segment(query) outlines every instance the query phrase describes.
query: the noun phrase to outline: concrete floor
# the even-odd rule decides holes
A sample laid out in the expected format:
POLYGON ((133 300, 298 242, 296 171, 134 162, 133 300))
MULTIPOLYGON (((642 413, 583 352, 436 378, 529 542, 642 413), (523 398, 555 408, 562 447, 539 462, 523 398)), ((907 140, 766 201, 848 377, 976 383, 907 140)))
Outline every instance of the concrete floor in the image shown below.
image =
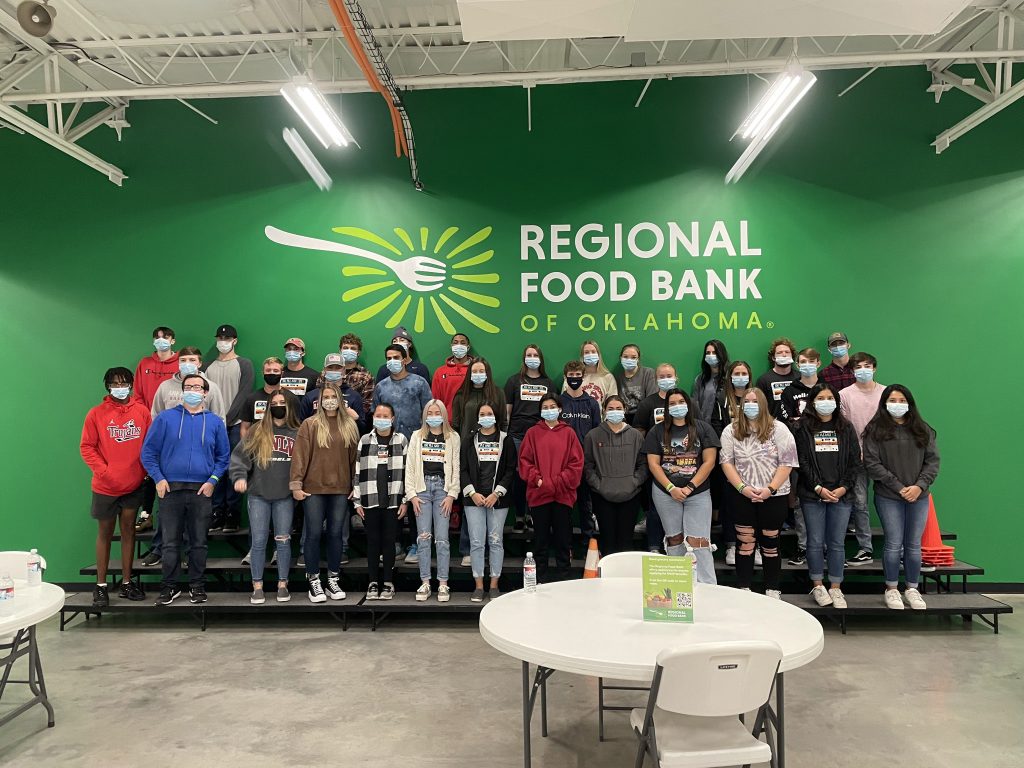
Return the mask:
MULTIPOLYGON (((481 639, 470 616, 439 621, 393 616, 374 634, 360 618, 346 634, 330 619, 243 621, 219 615, 204 634, 184 616, 161 620, 109 614, 102 622, 78 620, 61 634, 53 620, 40 629, 43 664, 58 725, 45 729, 45 712, 38 707, 0 730, 0 764, 6 768, 92 767, 102 765, 243 768, 316 765, 516 768, 521 765, 520 664, 491 649, 481 639)), ((1024 596, 1005 598, 1019 612, 1003 619, 998 636, 980 622, 964 626, 959 619, 928 618, 899 631, 879 620, 859 619, 846 637, 827 624, 825 652, 815 663, 787 675, 788 765, 792 768, 903 766, 907 768, 1020 768, 1024 763, 1024 596)), ((596 680, 557 673, 549 682, 551 737, 542 740, 535 725, 534 767, 630 766, 635 753, 625 714, 610 713, 606 744, 596 739, 596 680)))

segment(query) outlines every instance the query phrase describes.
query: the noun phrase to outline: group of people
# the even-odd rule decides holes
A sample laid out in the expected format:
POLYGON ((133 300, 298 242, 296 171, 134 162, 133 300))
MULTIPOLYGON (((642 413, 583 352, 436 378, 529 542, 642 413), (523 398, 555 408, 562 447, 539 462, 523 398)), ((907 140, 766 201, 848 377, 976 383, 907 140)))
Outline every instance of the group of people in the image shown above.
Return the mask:
POLYGON ((416 358, 409 331, 397 327, 376 376, 360 363, 364 351, 358 335, 345 334, 319 370, 307 366, 302 338, 287 339, 283 358, 269 357, 262 362, 262 387, 255 389, 255 366, 236 352, 239 337, 232 325, 215 330, 217 357, 204 363, 198 347, 176 350, 173 329, 159 326, 153 333, 154 350, 132 370, 113 367, 103 376, 107 397, 86 416, 80 453, 93 472, 92 516, 98 521, 96 606, 106 606, 110 542, 119 520, 122 537, 122 599, 145 599, 131 572, 134 532, 152 526, 156 497, 160 510, 148 565, 162 564, 160 605, 177 599, 185 546, 190 600, 204 603, 208 531, 238 529, 245 495, 251 533, 252 603, 263 603, 267 545, 272 534, 277 571, 276 600, 288 601, 293 523, 302 515, 299 565, 305 568, 308 598, 315 603, 346 598, 340 579, 353 519, 365 528, 369 577, 366 600, 392 599, 395 558, 419 565, 417 599, 450 600, 450 530, 460 530, 459 550, 473 574, 475 602, 499 593, 505 521, 512 510, 517 531, 531 526, 540 582, 569 576, 574 508, 584 537, 597 538, 602 554, 632 549, 636 521, 645 512, 648 549, 693 558, 697 580, 716 584, 711 527, 717 511, 728 565, 735 565, 738 588, 751 589, 756 563, 762 567, 766 595, 780 598, 780 533, 791 519, 801 547, 790 563, 807 565, 815 602, 844 609, 843 569, 874 560, 867 504, 869 479, 884 532, 884 602, 893 609, 926 607, 920 594, 921 538, 928 513, 929 490, 940 468, 934 430, 924 421, 907 386, 875 382, 877 360, 865 351, 852 354, 848 337, 839 331, 827 337, 828 366, 818 351, 778 337, 767 350, 767 369, 755 380, 749 362, 729 359, 725 344, 714 338, 705 345, 692 387, 682 387, 673 363, 644 367, 637 344, 623 346, 613 375, 595 339, 562 367, 560 383, 548 373, 540 346, 527 344, 518 371, 499 387, 487 358, 474 354, 466 333, 451 337, 451 355, 432 373, 416 358), (851 518, 860 549, 847 561, 844 542, 851 518), (322 542, 326 550, 326 580, 320 570, 322 542), (404 526, 410 528, 407 550, 400 545, 404 526), (906 589, 898 591, 901 565, 906 589))

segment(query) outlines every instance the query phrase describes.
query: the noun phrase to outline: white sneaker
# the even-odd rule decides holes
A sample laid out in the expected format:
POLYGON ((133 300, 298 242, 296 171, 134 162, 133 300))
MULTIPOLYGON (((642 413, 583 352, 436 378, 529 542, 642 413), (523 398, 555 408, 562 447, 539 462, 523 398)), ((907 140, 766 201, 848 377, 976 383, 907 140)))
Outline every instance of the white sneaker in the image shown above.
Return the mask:
POLYGON ((754 562, 755 566, 760 567, 763 565, 762 556, 761 552, 759 548, 756 548, 754 555, 754 562))
POLYGON ((415 600, 418 602, 424 602, 431 596, 431 588, 429 582, 423 582, 416 591, 415 596, 415 600))
POLYGON ((725 563, 730 566, 735 566, 736 550, 735 545, 731 545, 727 547, 725 558, 725 563))
POLYGON ((846 609, 848 606, 845 597, 840 588, 832 588, 828 590, 828 595, 830 596, 833 607, 837 609, 846 609))
POLYGON ((450 588, 446 585, 440 585, 438 590, 437 595, 438 602, 448 602, 450 599, 450 588))
POLYGON ((245 566, 251 565, 251 548, 241 560, 241 564, 245 566))
POLYGON ((810 593, 820 607, 825 607, 833 604, 833 599, 831 596, 829 591, 822 585, 816 585, 810 593))
POLYGON ((781 600, 781 596, 782 594, 780 590, 767 589, 765 593, 766 597, 773 598, 771 599, 781 600))
POLYGON ((884 593, 884 601, 886 606, 891 609, 898 610, 904 610, 904 604, 899 592, 897 589, 886 589, 884 593))
POLYGON ((911 608, 915 610, 925 610, 927 606, 920 593, 916 588, 907 588, 904 593, 904 598, 911 608))
POLYGON ((327 584, 325 590, 328 596, 333 600, 344 600, 347 596, 345 592, 341 589, 338 576, 332 576, 328 575, 327 584))
POLYGON ((464 555, 460 564, 464 567, 471 567, 472 562, 471 561, 471 555, 464 555))

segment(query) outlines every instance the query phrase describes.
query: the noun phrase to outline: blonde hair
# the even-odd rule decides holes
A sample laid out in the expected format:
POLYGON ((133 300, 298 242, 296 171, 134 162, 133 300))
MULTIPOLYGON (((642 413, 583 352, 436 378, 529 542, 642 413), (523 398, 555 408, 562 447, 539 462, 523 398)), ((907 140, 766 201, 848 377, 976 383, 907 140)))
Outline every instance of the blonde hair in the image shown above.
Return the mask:
POLYGON ((285 427, 298 430, 300 423, 298 415, 298 402, 296 398, 290 391, 281 389, 275 392, 268 398, 266 411, 263 419, 257 422, 247 433, 243 441, 243 449, 251 458, 256 466, 261 469, 266 469, 271 460, 274 448, 274 420, 270 411, 270 406, 274 398, 279 395, 284 396, 286 410, 285 421, 285 427))
POLYGON ((759 414, 756 419, 750 420, 743 411, 741 404, 732 427, 734 437, 741 440, 745 439, 751 435, 755 435, 760 443, 765 443, 771 439, 774 431, 774 419, 770 414, 767 401, 763 392, 758 387, 750 387, 742 398, 745 403, 747 395, 753 393, 759 406, 759 414))
POLYGON ((285 365, 283 361, 279 358, 275 356, 267 357, 263 362, 263 367, 265 367, 269 364, 275 364, 283 368, 285 365))
POLYGON ((441 400, 435 399, 430 399, 424 408, 422 415, 422 425, 419 432, 422 439, 426 439, 429 437, 430 429, 426 422, 427 412, 432 406, 438 406, 442 417, 442 432, 446 442, 455 432, 449 424, 447 409, 445 405, 441 400))
POLYGON ((582 362, 583 356, 583 349, 588 345, 594 346, 599 357, 599 361, 597 365, 597 373, 602 374, 608 374, 609 371, 605 365, 602 352, 596 340, 586 340, 581 344, 580 351, 580 359, 582 362))
POLYGON ((319 402, 316 414, 311 417, 314 423, 317 445, 321 448, 327 448, 331 445, 330 417, 326 415, 321 403, 328 392, 334 393, 340 403, 337 411, 338 425, 343 441, 347 444, 355 445, 359 441, 359 436, 355 421, 348 412, 346 403, 339 389, 331 384, 324 384, 320 391, 319 402))

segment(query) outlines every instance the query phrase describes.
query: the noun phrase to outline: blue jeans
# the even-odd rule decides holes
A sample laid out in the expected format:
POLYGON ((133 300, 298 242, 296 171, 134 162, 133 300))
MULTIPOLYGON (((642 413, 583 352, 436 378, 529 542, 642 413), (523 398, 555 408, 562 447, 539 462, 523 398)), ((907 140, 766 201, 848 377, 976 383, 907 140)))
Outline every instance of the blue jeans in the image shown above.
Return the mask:
POLYGON ((248 505, 251 536, 251 573, 253 582, 262 581, 266 558, 266 551, 271 519, 273 522, 275 546, 277 555, 278 581, 288 581, 291 557, 290 544, 290 536, 294 506, 293 497, 271 500, 249 494, 248 505))
POLYGON ((472 571, 474 579, 483 578, 485 562, 484 551, 486 542, 490 556, 490 575, 492 579, 498 579, 501 573, 503 560, 503 530, 508 508, 489 508, 474 506, 464 506, 464 513, 469 530, 472 571))
MULTIPOLYGON (((691 496, 681 503, 657 488, 653 488, 652 493, 653 503, 666 534, 665 547, 666 554, 672 556, 681 556, 687 554, 686 538, 679 545, 669 545, 667 539, 681 534, 685 537, 700 538, 710 540, 712 509, 711 494, 706 491, 691 496)), ((699 583, 717 584, 712 552, 709 547, 692 547, 696 562, 696 578, 699 583)))
POLYGON ((809 576, 812 581, 820 581, 824 579, 825 562, 827 557, 829 584, 841 585, 843 579, 845 556, 845 536, 853 504, 846 500, 844 495, 844 500, 834 503, 801 499, 801 506, 806 527, 807 541, 806 556, 809 576))
MULTIPOLYGON (((234 490, 234 485, 226 477, 216 484, 212 499, 212 507, 215 513, 225 513, 236 518, 240 515, 240 509, 241 495, 234 490)), ((233 451, 241 439, 241 423, 227 429, 231 451, 233 451)))
POLYGON ((326 518, 327 556, 328 574, 334 576, 339 574, 342 549, 343 526, 348 517, 348 498, 342 494, 314 494, 304 499, 304 530, 305 538, 303 548, 307 577, 319 575, 320 551, 321 538, 324 533, 324 522, 326 518))
POLYGON ((449 517, 442 512, 441 503, 447 496, 444 485, 444 477, 425 476, 426 490, 417 494, 420 501, 420 510, 416 520, 418 534, 417 538, 418 564, 421 581, 428 581, 430 577, 430 544, 433 537, 437 563, 437 576, 439 580, 446 581, 449 575, 450 555, 449 532, 449 517))
POLYGON ((897 587, 899 578, 900 559, 902 555, 907 588, 917 588, 919 582, 921 565, 921 540, 927 520, 929 508, 929 495, 923 494, 914 502, 907 502, 901 499, 891 499, 875 494, 875 504, 884 532, 883 569, 886 586, 897 587))
POLYGON ((852 496, 852 518, 854 523, 858 545, 860 549, 869 552, 873 552, 873 546, 870 523, 870 517, 868 509, 868 477, 865 469, 860 469, 855 476, 855 482, 849 491, 852 496))

